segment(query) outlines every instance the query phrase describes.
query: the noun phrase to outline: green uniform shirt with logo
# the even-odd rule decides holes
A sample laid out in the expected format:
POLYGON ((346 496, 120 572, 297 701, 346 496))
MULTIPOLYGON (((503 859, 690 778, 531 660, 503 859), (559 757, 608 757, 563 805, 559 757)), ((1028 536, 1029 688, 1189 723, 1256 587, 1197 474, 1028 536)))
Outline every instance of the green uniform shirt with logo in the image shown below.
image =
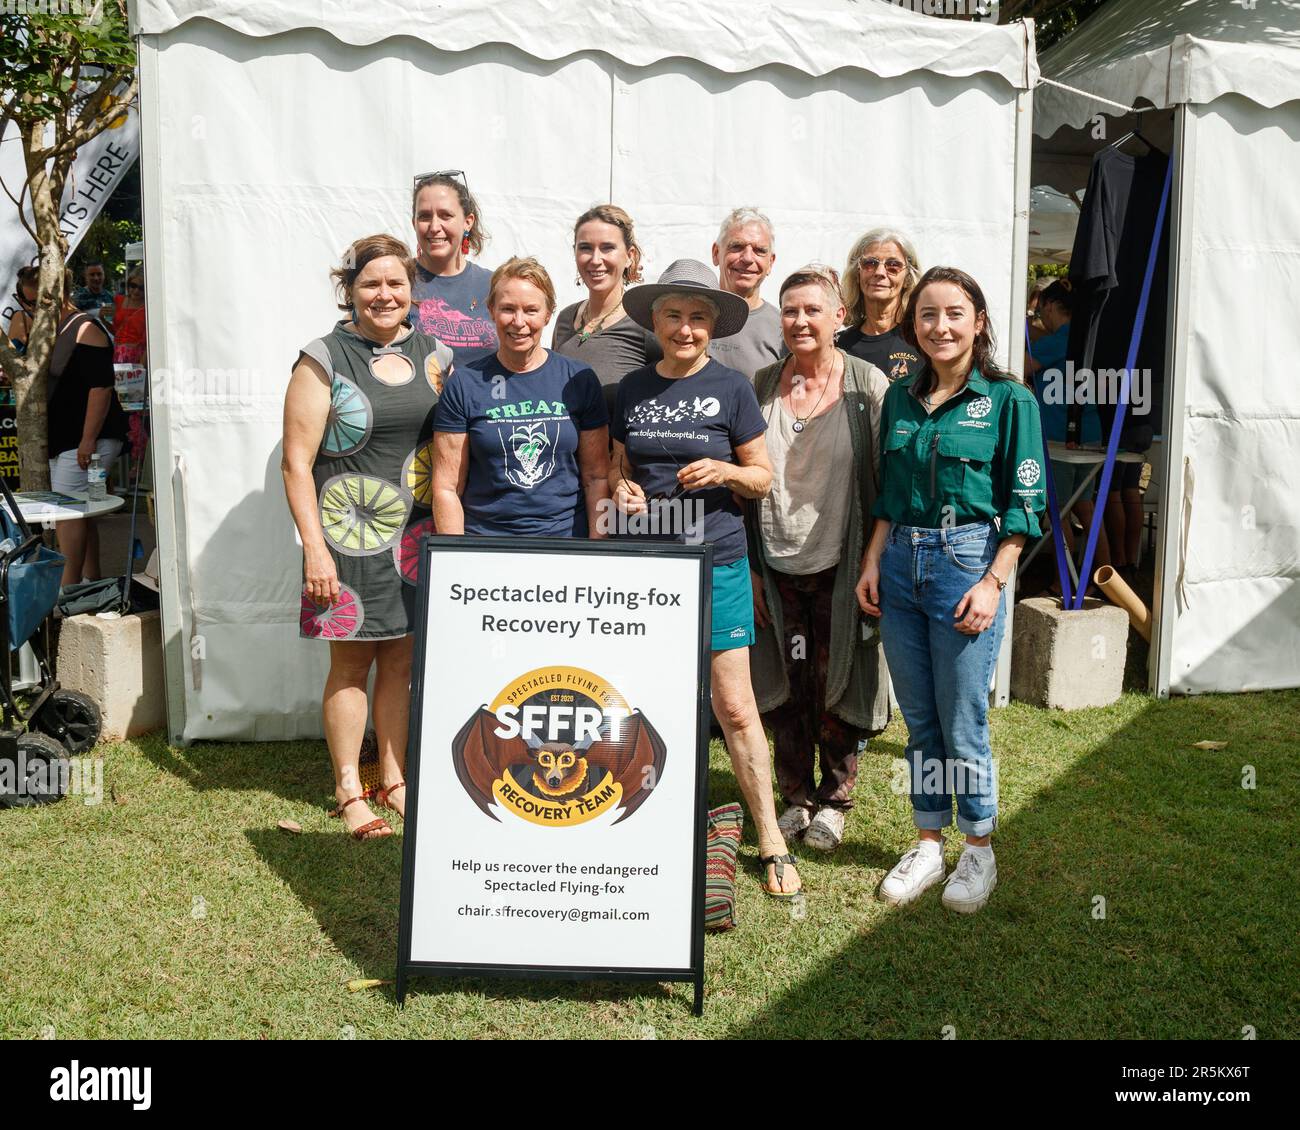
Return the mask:
POLYGON ((913 390, 926 373, 892 384, 885 397, 881 421, 881 492, 872 509, 872 516, 919 528, 950 528, 975 522, 998 522, 1001 538, 1022 533, 1033 539, 1040 535, 1039 515, 1045 508, 1045 483, 1039 410, 1032 391, 1015 380, 988 380, 973 369, 964 388, 929 414, 913 390))

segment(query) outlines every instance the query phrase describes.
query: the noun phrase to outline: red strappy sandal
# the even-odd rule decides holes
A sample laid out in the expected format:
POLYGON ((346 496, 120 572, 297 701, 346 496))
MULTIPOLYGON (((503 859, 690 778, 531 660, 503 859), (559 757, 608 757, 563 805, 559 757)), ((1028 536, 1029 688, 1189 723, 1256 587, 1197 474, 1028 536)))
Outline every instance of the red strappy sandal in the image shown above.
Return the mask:
MULTIPOLYGON (((384 838, 385 834, 389 835, 393 834, 392 828, 381 816, 353 829, 350 833, 355 840, 360 841, 371 839, 384 838)), ((351 805, 360 802, 364 802, 367 798, 365 794, 360 794, 345 801, 329 814, 334 817, 342 818, 345 809, 351 805)))
POLYGON ((380 805, 388 809, 403 815, 389 800, 390 794, 400 788, 404 788, 406 784, 405 780, 400 780, 396 783, 387 787, 381 787, 376 790, 376 796, 380 805))

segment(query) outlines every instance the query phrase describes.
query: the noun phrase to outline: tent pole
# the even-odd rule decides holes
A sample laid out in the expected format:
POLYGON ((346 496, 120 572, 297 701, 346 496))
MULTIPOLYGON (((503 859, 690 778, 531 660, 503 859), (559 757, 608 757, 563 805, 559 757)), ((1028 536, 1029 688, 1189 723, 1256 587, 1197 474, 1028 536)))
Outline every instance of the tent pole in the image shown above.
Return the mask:
MULTIPOLYGON (((1033 94, 1031 89, 1017 91, 1015 124, 1014 211, 1009 318, 1002 340, 1009 343, 1008 370, 1019 379, 1024 378, 1023 334, 1025 310, 1025 288, 1028 270, 1031 154, 1033 138, 1033 94)), ((1011 662, 1014 627, 1014 609, 1017 578, 1013 569, 1004 593, 1006 604, 1004 633, 994 674, 993 705, 1004 706, 1010 702, 1011 662)), ((1028 50, 1032 51, 1032 23, 1027 32, 1031 40, 1028 50)))
POLYGON ((140 157, 142 220, 144 235, 147 309, 146 328, 148 343, 151 440, 156 536, 159 553, 160 582, 159 587, 167 713, 167 739, 174 745, 184 744, 186 698, 184 612, 181 606, 181 578, 188 573, 188 563, 180 559, 174 508, 173 481, 174 455, 172 448, 167 348, 167 290, 161 213, 160 108, 158 101, 158 67, 156 39, 137 35, 137 53, 140 78, 140 157))
POLYGON ((1191 230, 1194 202, 1192 198, 1196 155, 1196 119, 1185 103, 1175 106, 1173 159, 1174 165, 1170 204, 1170 263, 1166 345, 1165 393, 1162 426, 1165 439, 1158 515, 1159 531, 1155 567, 1152 617, 1154 628, 1148 666, 1148 687, 1160 699, 1170 695, 1173 639, 1178 617, 1175 590, 1179 569, 1181 519, 1183 503, 1183 457, 1188 349, 1183 343, 1189 342, 1190 273, 1184 268, 1192 247, 1191 230))

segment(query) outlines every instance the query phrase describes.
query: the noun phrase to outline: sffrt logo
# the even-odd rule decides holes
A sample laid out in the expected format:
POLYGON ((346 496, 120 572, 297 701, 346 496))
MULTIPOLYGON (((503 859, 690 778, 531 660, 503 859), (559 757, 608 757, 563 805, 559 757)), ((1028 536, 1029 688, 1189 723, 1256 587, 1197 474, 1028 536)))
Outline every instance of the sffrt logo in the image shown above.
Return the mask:
POLYGON ((1020 463, 1017 470, 1017 477, 1021 484, 1027 487, 1032 486, 1039 481, 1041 470, 1039 463, 1030 457, 1020 463))
POLYGON ((663 775, 667 750, 661 737, 640 711, 632 709, 619 691, 597 674, 578 668, 558 666, 535 669, 508 683, 490 703, 476 710, 452 740, 453 763, 458 779, 473 802, 484 814, 498 821, 497 808, 537 825, 572 826, 588 822, 611 810, 620 810, 616 824, 632 815, 649 796, 663 775))

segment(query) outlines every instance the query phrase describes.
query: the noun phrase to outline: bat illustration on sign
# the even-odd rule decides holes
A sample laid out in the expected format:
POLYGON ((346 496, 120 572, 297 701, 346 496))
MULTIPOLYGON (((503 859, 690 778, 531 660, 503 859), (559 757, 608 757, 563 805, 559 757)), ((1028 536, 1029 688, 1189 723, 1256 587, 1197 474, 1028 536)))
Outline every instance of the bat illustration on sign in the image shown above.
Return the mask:
POLYGON ((666 744, 639 709, 622 720, 619 741, 585 739, 574 743, 519 736, 503 738, 496 733, 502 722, 485 706, 478 709, 457 734, 452 744, 454 768, 462 785, 480 810, 499 821, 493 810, 493 786, 505 778, 533 796, 561 804, 581 797, 610 782, 622 786, 619 823, 637 810, 657 784, 665 762, 666 744))

